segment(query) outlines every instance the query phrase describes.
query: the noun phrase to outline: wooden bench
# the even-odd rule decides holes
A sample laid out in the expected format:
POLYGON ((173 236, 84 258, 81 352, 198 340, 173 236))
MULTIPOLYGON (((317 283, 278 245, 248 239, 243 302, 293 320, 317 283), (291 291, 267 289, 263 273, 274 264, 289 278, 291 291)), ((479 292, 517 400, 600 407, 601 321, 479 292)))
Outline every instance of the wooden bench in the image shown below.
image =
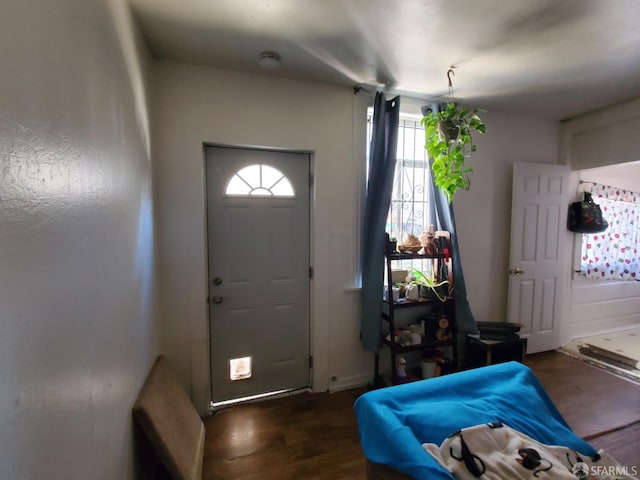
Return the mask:
POLYGON ((202 476, 203 457, 205 434, 204 425, 187 394, 174 373, 170 369, 164 356, 160 355, 156 360, 133 407, 133 415, 153 447, 159 460, 174 480, 200 480, 202 476))

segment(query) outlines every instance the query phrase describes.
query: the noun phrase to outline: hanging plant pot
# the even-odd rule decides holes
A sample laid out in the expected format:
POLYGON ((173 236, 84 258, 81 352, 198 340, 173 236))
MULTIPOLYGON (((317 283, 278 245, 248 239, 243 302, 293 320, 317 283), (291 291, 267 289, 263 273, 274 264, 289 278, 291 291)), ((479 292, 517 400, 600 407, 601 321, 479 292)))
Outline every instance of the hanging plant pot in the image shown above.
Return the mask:
POLYGON ((449 142, 458 140, 460 130, 459 126, 455 124, 452 120, 441 120, 438 124, 439 139, 449 142))

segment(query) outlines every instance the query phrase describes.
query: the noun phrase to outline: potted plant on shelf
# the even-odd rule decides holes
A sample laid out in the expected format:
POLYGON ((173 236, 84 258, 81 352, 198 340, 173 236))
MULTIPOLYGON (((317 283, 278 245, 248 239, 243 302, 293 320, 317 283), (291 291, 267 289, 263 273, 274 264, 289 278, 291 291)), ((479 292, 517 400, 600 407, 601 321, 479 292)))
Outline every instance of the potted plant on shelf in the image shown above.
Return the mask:
POLYGON ((448 280, 438 282, 435 274, 427 275, 422 272, 413 266, 411 274, 415 279, 415 284, 417 284, 419 288, 419 292, 420 296, 437 300, 441 302, 445 302, 447 298, 449 289, 449 284, 448 280))
POLYGON ((432 171, 434 182, 447 196, 449 202, 451 202, 457 190, 461 188, 468 190, 470 186, 468 174, 474 170, 465 163, 465 159, 475 152, 477 148, 473 140, 473 134, 477 132, 482 134, 486 133, 486 126, 478 115, 484 110, 477 109, 459 108, 456 103, 449 102, 442 111, 425 115, 422 119, 422 124, 425 128, 426 149, 433 158, 432 171))

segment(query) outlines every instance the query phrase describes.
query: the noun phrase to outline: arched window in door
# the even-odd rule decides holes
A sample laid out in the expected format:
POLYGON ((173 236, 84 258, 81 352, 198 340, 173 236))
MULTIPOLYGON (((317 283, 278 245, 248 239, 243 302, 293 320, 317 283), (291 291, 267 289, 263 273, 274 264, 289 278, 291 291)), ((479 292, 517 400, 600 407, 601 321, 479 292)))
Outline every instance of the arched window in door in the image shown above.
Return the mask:
POLYGON ((225 190, 225 194, 231 196, 260 196, 293 197, 295 194, 292 185, 288 178, 279 170, 271 166, 264 164, 254 164, 241 169, 232 176, 227 185, 225 190))

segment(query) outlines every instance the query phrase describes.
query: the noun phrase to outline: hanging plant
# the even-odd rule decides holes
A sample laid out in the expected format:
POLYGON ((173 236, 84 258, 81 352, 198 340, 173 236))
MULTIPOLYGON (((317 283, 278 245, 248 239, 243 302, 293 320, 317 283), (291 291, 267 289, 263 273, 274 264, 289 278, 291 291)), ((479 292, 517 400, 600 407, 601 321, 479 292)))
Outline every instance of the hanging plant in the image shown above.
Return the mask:
MULTIPOLYGON (((425 129, 426 148, 429 155, 433 157, 432 172, 434 182, 447 196, 449 202, 451 203, 456 192, 460 188, 468 190, 470 186, 469 173, 473 172, 472 168, 465 164, 465 159, 475 152, 477 148, 473 140, 473 133, 486 133, 486 126, 478 115, 484 111, 478 109, 458 108, 456 103, 450 101, 442 111, 425 115, 421 122, 425 129)), ((449 76, 450 97, 453 98, 452 84, 449 76)), ((450 69, 447 76, 454 72, 450 69)))

